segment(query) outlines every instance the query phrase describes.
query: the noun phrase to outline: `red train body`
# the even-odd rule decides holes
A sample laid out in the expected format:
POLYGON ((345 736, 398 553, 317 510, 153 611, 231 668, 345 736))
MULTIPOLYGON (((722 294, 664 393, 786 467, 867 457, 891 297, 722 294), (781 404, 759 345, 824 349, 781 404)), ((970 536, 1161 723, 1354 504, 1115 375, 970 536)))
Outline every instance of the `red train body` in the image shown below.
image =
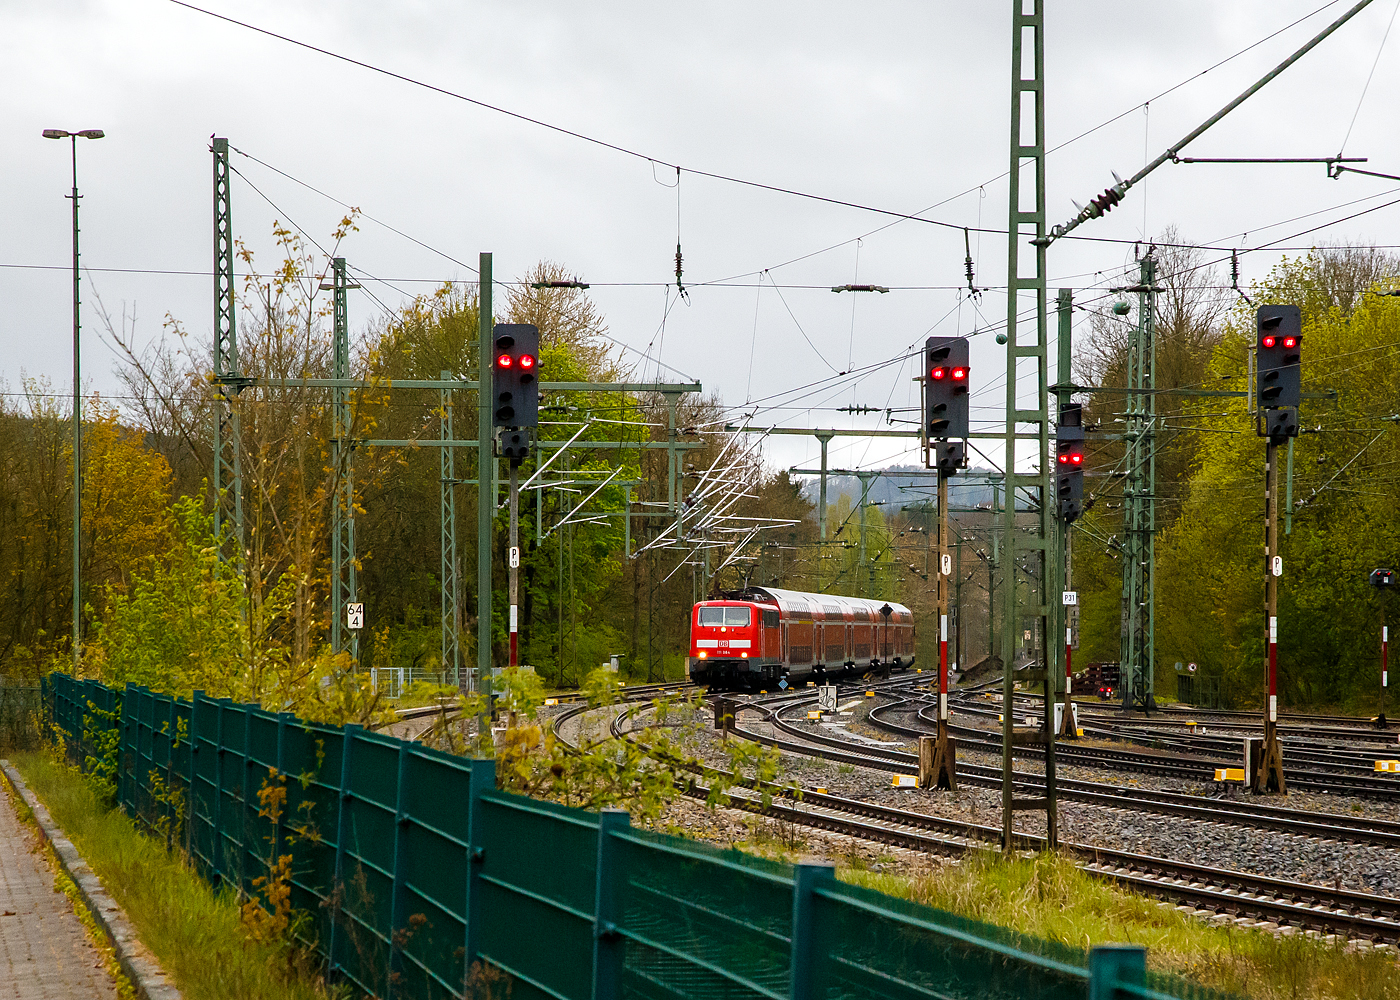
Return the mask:
POLYGON ((906 606, 891 602, 763 588, 752 588, 733 598, 700 602, 692 610, 689 669, 692 681, 714 687, 770 687, 785 679, 791 684, 877 669, 909 667, 915 660, 915 631, 912 614, 906 606))

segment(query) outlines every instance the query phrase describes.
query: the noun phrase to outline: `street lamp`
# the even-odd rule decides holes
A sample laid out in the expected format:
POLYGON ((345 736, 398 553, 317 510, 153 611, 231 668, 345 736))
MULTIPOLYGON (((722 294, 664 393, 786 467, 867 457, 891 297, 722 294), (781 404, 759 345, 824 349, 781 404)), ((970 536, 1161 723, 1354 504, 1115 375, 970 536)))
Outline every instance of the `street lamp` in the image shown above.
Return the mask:
POLYGON ((80 565, 81 543, 81 395, 80 372, 80 281, 79 258, 79 197, 76 170, 76 138, 99 139, 105 137, 101 129, 89 129, 73 132, 57 129, 44 129, 42 135, 48 139, 71 139, 73 184, 70 196, 72 204, 73 292, 73 407, 72 413, 73 435, 73 527, 72 548, 73 570, 73 626, 72 643, 74 676, 77 677, 80 661, 81 573, 80 565))

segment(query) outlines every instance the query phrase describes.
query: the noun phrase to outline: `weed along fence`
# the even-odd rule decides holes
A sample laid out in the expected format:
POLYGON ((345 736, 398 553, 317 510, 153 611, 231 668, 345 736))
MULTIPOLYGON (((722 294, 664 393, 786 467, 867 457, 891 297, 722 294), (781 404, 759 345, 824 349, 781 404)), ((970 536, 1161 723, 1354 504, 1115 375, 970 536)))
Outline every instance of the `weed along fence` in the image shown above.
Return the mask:
POLYGON ((37 685, 17 685, 0 676, 0 748, 36 746, 40 739, 41 688, 37 685))
POLYGON ((53 675, 44 692, 52 719, 69 749, 114 783, 120 807, 155 834, 186 850, 203 874, 264 904, 257 925, 290 931, 319 952, 336 975, 381 998, 500 997, 508 980, 512 1000, 804 998, 1048 998, 1154 998, 1219 996, 1176 979, 1145 973, 1143 949, 1109 946, 1089 953, 961 918, 836 881, 830 867, 781 864, 631 827, 624 812, 593 813, 497 791, 494 761, 459 758, 355 727, 332 728, 198 694, 189 702, 130 686, 120 694, 94 682, 53 675))

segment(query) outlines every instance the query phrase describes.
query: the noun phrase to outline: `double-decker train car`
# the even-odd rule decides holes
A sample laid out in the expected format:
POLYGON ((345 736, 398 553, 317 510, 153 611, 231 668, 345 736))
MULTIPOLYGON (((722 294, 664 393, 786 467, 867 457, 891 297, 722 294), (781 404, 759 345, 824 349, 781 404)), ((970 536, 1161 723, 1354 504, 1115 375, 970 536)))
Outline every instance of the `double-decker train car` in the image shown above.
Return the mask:
POLYGON ((909 667, 915 659, 915 630, 911 610, 893 602, 765 588, 753 588, 721 599, 699 602, 692 610, 689 673, 693 682, 719 688, 767 688, 785 680, 791 685, 869 670, 909 667))

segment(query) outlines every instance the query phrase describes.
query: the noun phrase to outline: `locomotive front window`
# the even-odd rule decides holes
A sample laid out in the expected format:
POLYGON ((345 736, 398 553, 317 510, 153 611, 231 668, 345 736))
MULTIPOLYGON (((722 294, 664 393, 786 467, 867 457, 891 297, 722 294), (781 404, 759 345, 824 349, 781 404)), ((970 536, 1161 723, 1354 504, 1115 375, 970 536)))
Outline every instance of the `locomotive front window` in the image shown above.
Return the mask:
POLYGON ((752 622, 752 609, 744 607, 700 607, 698 613, 698 625, 714 627, 722 626, 737 627, 748 627, 752 622))

